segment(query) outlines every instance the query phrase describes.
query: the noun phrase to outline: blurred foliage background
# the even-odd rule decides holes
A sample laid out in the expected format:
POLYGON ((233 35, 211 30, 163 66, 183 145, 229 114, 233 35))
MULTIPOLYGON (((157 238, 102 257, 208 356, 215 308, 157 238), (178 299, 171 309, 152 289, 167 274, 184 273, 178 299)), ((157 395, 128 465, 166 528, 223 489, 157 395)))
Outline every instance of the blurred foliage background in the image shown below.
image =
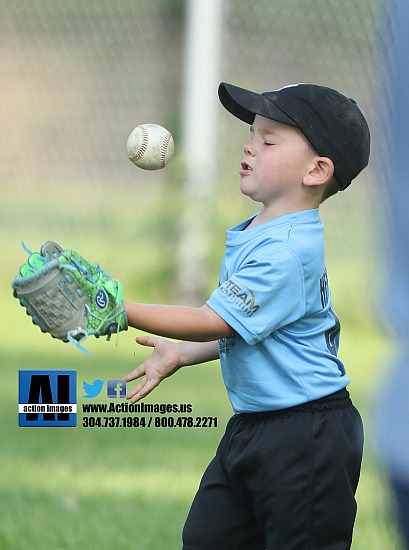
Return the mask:
MULTIPOLYGON (((226 229, 258 209, 238 193, 238 163, 249 129, 220 108, 211 148, 200 151, 215 174, 205 204, 186 201, 185 160, 179 145, 183 137, 183 95, 187 76, 185 67, 188 6, 197 0, 13 0, 0 0, 0 107, 1 187, 0 218, 2 258, 0 281, 2 320, 0 360, 2 368, 1 400, 2 416, 0 545, 4 548, 68 548, 81 547, 157 549, 179 548, 181 527, 202 472, 213 453, 230 411, 217 364, 190 370, 161 385, 151 402, 191 402, 197 415, 219 416, 219 429, 207 431, 125 430, 26 430, 17 428, 17 370, 23 368, 75 368, 80 381, 123 376, 147 355, 134 347, 132 334, 121 335, 118 349, 114 343, 90 342, 90 358, 39 333, 11 296, 10 282, 26 256, 19 244, 23 239, 32 250, 50 238, 78 251, 124 282, 127 300, 184 303, 184 272, 176 254, 187 228, 180 222, 184 208, 193 208, 193 220, 205 222, 204 275, 193 301, 200 304, 216 285, 226 229), (155 122, 172 130, 176 146, 176 156, 164 171, 145 173, 127 160, 126 141, 132 128, 143 122, 155 122)), ((219 0, 222 6, 222 44, 216 60, 220 79, 262 92, 297 82, 312 82, 334 87, 356 100, 368 118, 373 138, 371 165, 349 189, 324 203, 320 213, 326 225, 327 263, 334 304, 343 326, 340 354, 352 379, 351 392, 367 423, 367 445, 359 498, 359 511, 353 549, 400 549, 389 492, 376 458, 372 415, 380 380, 386 375, 393 346, 382 311, 383 244, 383 216, 387 207, 382 188, 382 157, 388 136, 383 132, 385 91, 379 76, 388 55, 383 33, 389 22, 381 0, 219 0)))

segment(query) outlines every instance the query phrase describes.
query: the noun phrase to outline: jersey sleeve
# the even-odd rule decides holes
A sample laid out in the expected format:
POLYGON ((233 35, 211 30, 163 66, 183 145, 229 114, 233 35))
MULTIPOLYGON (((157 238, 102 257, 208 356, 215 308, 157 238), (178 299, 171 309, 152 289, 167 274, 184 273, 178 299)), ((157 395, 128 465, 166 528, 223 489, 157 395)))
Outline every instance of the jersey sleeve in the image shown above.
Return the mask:
POLYGON ((206 304, 221 317, 250 345, 254 344, 264 339, 280 327, 290 324, 304 315, 305 309, 305 288, 302 268, 294 252, 285 245, 268 248, 264 246, 253 251, 251 256, 247 257, 211 295, 206 304))

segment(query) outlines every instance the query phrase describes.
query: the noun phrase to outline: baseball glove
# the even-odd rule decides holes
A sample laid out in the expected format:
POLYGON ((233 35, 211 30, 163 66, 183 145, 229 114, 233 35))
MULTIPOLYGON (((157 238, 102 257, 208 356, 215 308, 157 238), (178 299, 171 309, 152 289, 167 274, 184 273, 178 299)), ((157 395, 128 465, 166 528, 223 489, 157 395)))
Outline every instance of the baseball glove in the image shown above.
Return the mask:
POLYGON ((23 264, 12 283, 13 294, 26 309, 27 314, 32 317, 32 322, 40 327, 43 332, 50 333, 52 337, 71 343, 86 354, 90 353, 80 344, 90 335, 97 337, 106 336, 109 341, 112 334, 129 328, 122 299, 123 287, 119 282, 113 279, 95 263, 90 263, 73 250, 64 250, 56 243, 48 241, 41 247, 40 252, 33 253, 22 244, 29 256, 27 263, 23 264))

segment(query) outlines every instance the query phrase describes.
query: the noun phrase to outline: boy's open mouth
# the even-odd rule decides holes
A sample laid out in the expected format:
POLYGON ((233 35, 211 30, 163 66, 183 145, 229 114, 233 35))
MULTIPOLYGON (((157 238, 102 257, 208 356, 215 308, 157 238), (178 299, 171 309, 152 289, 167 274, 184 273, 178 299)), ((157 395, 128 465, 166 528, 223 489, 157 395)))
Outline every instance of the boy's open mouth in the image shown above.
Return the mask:
POLYGON ((246 162, 245 161, 241 161, 241 164, 240 175, 246 175, 253 171, 251 166, 246 162))

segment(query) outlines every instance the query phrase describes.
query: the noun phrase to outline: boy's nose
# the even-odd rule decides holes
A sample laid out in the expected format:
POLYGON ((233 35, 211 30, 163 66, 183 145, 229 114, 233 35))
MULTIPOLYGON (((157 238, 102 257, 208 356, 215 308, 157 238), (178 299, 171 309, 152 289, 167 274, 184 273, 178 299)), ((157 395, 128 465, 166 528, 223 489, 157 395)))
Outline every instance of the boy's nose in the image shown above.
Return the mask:
POLYGON ((243 145, 243 150, 245 154, 250 156, 254 156, 254 148, 251 143, 247 143, 243 145))

